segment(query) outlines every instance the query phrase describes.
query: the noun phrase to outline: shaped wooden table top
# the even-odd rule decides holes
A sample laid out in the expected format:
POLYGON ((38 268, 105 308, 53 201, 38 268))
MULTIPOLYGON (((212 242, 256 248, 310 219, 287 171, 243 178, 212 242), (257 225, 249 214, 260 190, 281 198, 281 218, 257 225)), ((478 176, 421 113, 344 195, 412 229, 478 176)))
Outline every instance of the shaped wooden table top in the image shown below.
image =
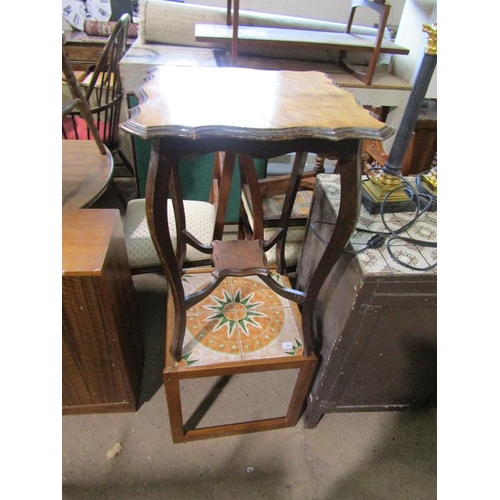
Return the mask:
POLYGON ((253 140, 288 140, 296 138, 313 138, 337 141, 350 138, 383 140, 392 135, 392 129, 374 118, 356 102, 352 94, 336 86, 328 76, 319 72, 271 71, 240 68, 181 67, 164 66, 154 68, 149 79, 138 91, 140 104, 132 110, 132 117, 120 126, 129 133, 145 138, 172 136, 191 139, 225 136, 253 140))

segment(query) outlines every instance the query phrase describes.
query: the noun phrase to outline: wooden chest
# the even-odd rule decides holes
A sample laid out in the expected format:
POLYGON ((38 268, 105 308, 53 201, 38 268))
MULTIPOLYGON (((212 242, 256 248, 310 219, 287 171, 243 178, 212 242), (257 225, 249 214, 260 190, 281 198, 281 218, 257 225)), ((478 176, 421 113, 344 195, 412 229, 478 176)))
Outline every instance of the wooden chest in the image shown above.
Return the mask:
POLYGON ((135 411, 139 386, 142 354, 141 344, 138 339, 136 324, 137 310, 136 299, 130 272, 119 211, 104 209, 64 209, 62 219, 62 400, 63 414, 129 411, 135 411))
MULTIPOLYGON (((408 269, 393 259, 387 248, 368 249, 359 254, 345 253, 324 284, 315 310, 315 333, 320 355, 320 364, 308 401, 305 417, 305 427, 315 427, 324 413, 333 412, 395 410, 418 407, 435 400, 437 369, 437 268, 420 271, 408 269)), ((297 287, 306 290, 311 274, 323 252, 321 238, 326 239, 333 229, 340 192, 337 175, 320 175, 318 179, 303 249, 297 273, 297 287)), ((415 246, 406 241, 392 247, 393 253, 402 261, 422 270, 437 262, 436 248, 415 246)), ((407 234, 419 240, 436 241, 437 212, 428 212, 407 234)), ((384 230, 379 215, 370 215, 362 208, 357 227, 384 230)), ((356 231, 346 252, 362 248, 371 234, 356 231)), ((388 214, 389 223, 394 227, 405 224, 412 214, 388 214)))

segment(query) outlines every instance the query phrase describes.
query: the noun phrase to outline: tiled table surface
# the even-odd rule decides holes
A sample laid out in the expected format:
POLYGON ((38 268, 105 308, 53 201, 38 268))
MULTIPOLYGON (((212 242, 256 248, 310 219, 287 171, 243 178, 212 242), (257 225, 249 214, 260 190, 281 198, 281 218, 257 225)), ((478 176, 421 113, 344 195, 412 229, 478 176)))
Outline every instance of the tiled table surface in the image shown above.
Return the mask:
MULTIPOLYGON (((186 332, 182 353, 182 360, 177 365, 203 365, 268 358, 296 356, 302 354, 302 339, 300 313, 296 304, 281 297, 271 290, 258 277, 231 277, 224 280, 211 295, 188 310, 186 332)), ((210 273, 188 273, 183 276, 184 292, 188 294, 200 289, 213 278, 210 273)), ((281 276, 276 274, 272 277, 282 284, 291 285, 281 276)))
MULTIPOLYGON (((364 271, 368 273, 417 273, 428 272, 437 273, 437 267, 426 271, 418 271, 404 266, 394 260, 385 246, 374 249, 367 249, 357 255, 358 262, 364 271)), ((437 248, 420 246, 401 240, 395 240, 391 245, 392 251, 399 260, 410 265, 415 268, 425 268, 437 263, 437 248)), ((427 211, 407 230, 402 232, 401 236, 429 242, 437 242, 437 211, 433 212, 427 211)), ((340 179, 338 175, 332 174, 319 174, 316 181, 321 185, 327 198, 337 214, 340 203, 340 179)), ((387 232, 379 214, 369 214, 362 205, 357 227, 374 231, 387 232)), ((414 218, 415 212, 400 212, 402 213, 386 214, 384 218, 392 230, 397 230, 406 224, 414 218)), ((371 238, 372 234, 355 230, 351 238, 351 250, 358 250, 364 248, 367 241, 371 238)))

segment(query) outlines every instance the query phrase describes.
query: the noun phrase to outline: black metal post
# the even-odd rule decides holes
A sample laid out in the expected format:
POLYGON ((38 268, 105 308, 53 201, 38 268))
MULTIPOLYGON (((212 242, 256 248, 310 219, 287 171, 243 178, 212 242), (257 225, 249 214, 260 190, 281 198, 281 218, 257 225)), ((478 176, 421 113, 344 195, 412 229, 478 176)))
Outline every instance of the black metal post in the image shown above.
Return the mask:
POLYGON ((413 87, 398 130, 386 163, 382 170, 386 173, 392 175, 399 175, 401 170, 403 160, 405 155, 413 132, 432 76, 437 63, 437 53, 431 53, 426 51, 423 58, 413 87))

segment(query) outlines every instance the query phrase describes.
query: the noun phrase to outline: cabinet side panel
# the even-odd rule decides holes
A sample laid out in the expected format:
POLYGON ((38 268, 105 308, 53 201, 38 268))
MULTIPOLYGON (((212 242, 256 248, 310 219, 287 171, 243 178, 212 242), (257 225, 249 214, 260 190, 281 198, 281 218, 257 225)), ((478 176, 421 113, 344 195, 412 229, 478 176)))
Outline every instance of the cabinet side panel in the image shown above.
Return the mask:
POLYGON ((429 307, 429 301, 424 297, 407 297, 405 306, 388 304, 380 309, 377 322, 371 331, 362 354, 357 363, 356 369, 352 375, 337 408, 338 412, 352 408, 381 409, 388 407, 417 407, 423 405, 437 390, 437 335, 436 331, 437 307, 429 307))
POLYGON ((113 343, 110 337, 110 326, 106 317, 106 312, 99 295, 99 287, 96 282, 101 278, 85 277, 63 277, 62 282, 63 351, 62 356, 63 400, 63 406, 91 405, 121 402, 125 401, 127 397, 121 383, 117 383, 121 378, 118 369, 113 343))
POLYGON ((122 377, 121 382, 127 394, 127 399, 132 402, 136 401, 138 395, 142 365, 143 348, 137 321, 138 317, 137 304, 121 224, 116 224, 107 254, 103 279, 100 285, 102 289, 100 294, 104 298, 110 324, 112 324, 111 333, 120 372, 122 377))

